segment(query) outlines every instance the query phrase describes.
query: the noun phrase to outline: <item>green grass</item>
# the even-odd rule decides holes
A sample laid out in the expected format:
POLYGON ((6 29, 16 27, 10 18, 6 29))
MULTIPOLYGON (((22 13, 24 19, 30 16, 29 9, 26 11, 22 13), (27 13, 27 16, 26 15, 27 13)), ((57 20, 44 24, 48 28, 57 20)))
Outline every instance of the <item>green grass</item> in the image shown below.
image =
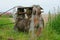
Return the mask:
POLYGON ((53 19, 52 24, 53 24, 52 27, 53 30, 56 30, 57 34, 60 34, 60 14, 59 14, 56 16, 57 17, 53 19))
MULTIPOLYGON (((9 18, 0 17, 0 40, 6 40, 10 39, 19 40, 29 40, 30 37, 29 34, 28 34, 21 32, 14 31, 13 27, 14 29, 14 24, 3 25, 3 24, 12 23, 10 19, 9 21, 9 18)), ((59 14, 53 18, 53 16, 52 18, 50 13, 49 16, 49 20, 44 28, 40 37, 39 36, 37 40, 60 40, 60 14, 59 14)))
POLYGON ((13 23, 8 19, 10 18, 0 18, 0 29, 3 28, 9 28, 13 26, 14 25, 9 23, 13 23), (7 26, 7 24, 8 24, 8 25, 7 26))
POLYGON ((48 19, 49 17, 49 19, 43 31, 43 35, 45 35, 41 38, 44 40, 60 40, 60 14, 58 14, 54 17, 50 16, 52 15, 50 13, 48 19))
POLYGON ((4 17, 0 18, 0 40, 6 40, 10 39, 19 40, 28 40, 29 39, 29 35, 25 33, 21 32, 14 31, 13 27, 14 29, 14 24, 10 24, 6 25, 3 24, 11 23, 11 19, 10 21, 9 18, 2 18, 4 17))
POLYGON ((58 15, 57 13, 55 17, 53 17, 52 18, 51 13, 49 13, 48 21, 46 25, 43 30, 42 35, 40 38, 40 40, 60 40, 60 12, 58 15))

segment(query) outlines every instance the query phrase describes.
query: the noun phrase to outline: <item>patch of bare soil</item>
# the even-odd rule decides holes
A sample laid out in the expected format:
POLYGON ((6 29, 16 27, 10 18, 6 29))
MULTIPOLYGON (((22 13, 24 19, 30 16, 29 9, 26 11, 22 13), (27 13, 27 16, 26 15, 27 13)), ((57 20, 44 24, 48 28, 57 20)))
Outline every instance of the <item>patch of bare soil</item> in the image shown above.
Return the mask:
POLYGON ((8 18, 13 22, 14 22, 16 21, 12 18, 8 18))

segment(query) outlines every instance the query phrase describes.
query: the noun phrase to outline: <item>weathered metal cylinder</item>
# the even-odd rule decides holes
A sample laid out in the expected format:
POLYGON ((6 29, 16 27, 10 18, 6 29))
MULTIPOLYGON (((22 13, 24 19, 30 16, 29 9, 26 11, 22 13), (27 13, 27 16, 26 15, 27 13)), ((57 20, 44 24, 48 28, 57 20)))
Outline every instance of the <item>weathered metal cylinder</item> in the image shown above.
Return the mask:
MULTIPOLYGON (((17 16, 16 16, 15 27, 14 28, 15 30, 18 30, 18 31, 29 32, 29 30, 31 28, 30 25, 32 20, 31 17, 32 18, 32 13, 34 15, 34 17, 37 16, 38 17, 41 14, 41 10, 43 9, 40 7, 40 11, 39 8, 37 8, 36 6, 33 6, 33 7, 19 7, 17 8, 17 12, 16 13, 17 16), (26 17, 28 17, 26 18, 26 17), (34 7, 35 7, 35 8, 34 7), (33 8, 34 8, 34 9, 33 8), (25 15, 26 14, 26 15, 25 15)), ((34 21, 34 29, 35 29, 36 25, 35 25, 35 21, 34 21, 35 19, 33 18, 33 21, 34 21)), ((38 18, 39 19, 39 18, 38 18)), ((38 27, 39 28, 39 27, 38 27)))

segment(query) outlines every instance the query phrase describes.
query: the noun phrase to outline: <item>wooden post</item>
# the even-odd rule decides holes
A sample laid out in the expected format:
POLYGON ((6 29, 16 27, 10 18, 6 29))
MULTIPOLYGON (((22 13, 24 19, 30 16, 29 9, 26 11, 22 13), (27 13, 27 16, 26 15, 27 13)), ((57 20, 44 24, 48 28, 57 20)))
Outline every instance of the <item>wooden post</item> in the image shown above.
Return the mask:
POLYGON ((30 40, 35 40, 34 35, 34 16, 32 12, 32 15, 30 27, 29 34, 30 32, 30 40))

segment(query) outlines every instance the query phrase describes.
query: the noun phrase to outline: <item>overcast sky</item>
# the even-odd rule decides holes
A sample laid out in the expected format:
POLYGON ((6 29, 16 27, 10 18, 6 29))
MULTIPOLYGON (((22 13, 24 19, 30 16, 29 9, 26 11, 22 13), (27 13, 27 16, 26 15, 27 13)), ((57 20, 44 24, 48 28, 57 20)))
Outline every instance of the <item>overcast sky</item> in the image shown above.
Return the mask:
POLYGON ((53 7, 57 7, 60 6, 60 0, 0 0, 0 12, 4 12, 9 9, 15 6, 31 6, 37 4, 35 5, 40 5, 44 10, 45 13, 47 13, 50 9, 52 13, 53 7))

